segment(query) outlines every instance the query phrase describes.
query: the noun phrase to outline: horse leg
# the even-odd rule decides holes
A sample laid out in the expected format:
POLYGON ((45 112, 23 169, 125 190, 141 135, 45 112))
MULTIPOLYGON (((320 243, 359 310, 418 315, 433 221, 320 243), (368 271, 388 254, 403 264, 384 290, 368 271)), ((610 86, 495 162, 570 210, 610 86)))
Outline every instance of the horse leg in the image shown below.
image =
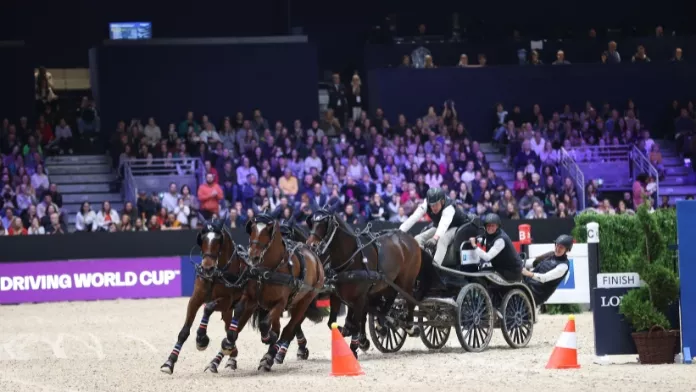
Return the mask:
POLYGON ((356 359, 358 356, 357 351, 361 344, 361 334, 363 329, 362 326, 363 320, 366 319, 367 314, 366 309, 367 298, 363 296, 360 300, 356 301, 351 309, 353 313, 353 320, 357 322, 356 327, 353 332, 351 338, 350 348, 356 359))
MULTIPOLYGON (((275 345, 277 352, 275 356, 275 363, 282 364, 284 361, 287 350, 290 343, 295 336, 298 329, 301 331, 300 327, 306 316, 305 315, 310 305, 314 299, 314 295, 307 295, 294 306, 292 310, 290 319, 284 328, 280 336, 279 342, 275 345)), ((308 352, 306 348, 306 339, 304 349, 308 352)))
POLYGON ((367 352, 370 347, 370 341, 367 337, 366 330, 367 318, 367 312, 364 312, 363 318, 360 323, 360 330, 358 338, 359 342, 359 347, 363 352, 367 352))
MULTIPOLYGON (((218 373, 218 367, 225 355, 221 349, 213 359, 206 367, 203 371, 209 370, 213 373, 218 373)), ((231 322, 232 316, 232 309, 229 308, 229 306, 222 306, 223 309, 222 314, 222 318, 225 331, 227 331, 228 326, 231 322)), ((226 367, 230 367, 230 362, 235 361, 231 356, 226 367)), ((235 364, 236 367, 236 361, 235 364)))
POLYGON ((307 340, 301 327, 301 326, 304 321, 304 317, 300 322, 296 328, 295 332, 295 336, 297 340, 298 347, 297 356, 299 359, 304 360, 308 359, 309 355, 309 351, 306 346, 307 346, 307 340))
POLYGON ((336 323, 341 304, 341 301, 339 297, 335 294, 331 294, 330 299, 330 313, 329 317, 328 324, 327 324, 330 330, 332 325, 335 321, 336 323))
POLYGON ((259 323, 259 329, 261 333, 262 338, 261 339, 263 344, 268 345, 272 345, 276 343, 278 339, 280 332, 280 320, 271 320, 268 316, 268 312, 262 312, 264 316, 262 318, 259 323))
POLYGON ((227 337, 222 340, 221 349, 224 355, 228 355, 231 357, 226 366, 232 369, 236 369, 236 358, 238 354, 238 350, 236 346, 236 340, 251 316, 252 316, 257 307, 255 304, 250 305, 247 297, 245 296, 237 305, 234 311, 234 315, 229 324, 227 331, 227 337))
MULTIPOLYGON (((259 364, 258 370, 264 369, 266 371, 270 371, 272 366, 274 362, 274 359, 279 350, 281 346, 279 340, 277 343, 269 345, 269 349, 262 359, 259 364)), ((287 300, 285 298, 284 300, 278 301, 270 310, 268 314, 268 318, 272 323, 279 322, 279 321, 284 309, 285 309, 287 300)), ((290 331, 294 334, 294 326, 290 331)), ((285 345, 285 350, 287 349, 287 345, 285 345)), ((285 329, 283 331, 285 334, 285 329)), ((292 337, 290 335, 290 340, 292 337)))
POLYGON ((203 315, 199 326, 197 330, 196 343, 196 347, 198 351, 202 351, 206 350, 209 344, 209 338, 207 335, 207 327, 210 317, 215 310, 215 309, 219 300, 215 300, 210 302, 205 305, 203 315))
POLYGON ((173 374, 175 363, 177 362, 180 351, 183 345, 190 335, 190 331, 196 314, 198 310, 204 302, 205 292, 201 285, 196 284, 195 290, 188 303, 186 316, 184 325, 180 331, 177 338, 177 342, 174 347, 167 360, 160 368, 161 371, 168 374, 173 374))
POLYGON ((394 303, 398 295, 396 290, 389 288, 383 296, 384 300, 382 304, 378 308, 379 310, 376 315, 377 321, 375 328, 378 333, 383 336, 387 334, 388 330, 386 326, 387 321, 386 317, 394 303))

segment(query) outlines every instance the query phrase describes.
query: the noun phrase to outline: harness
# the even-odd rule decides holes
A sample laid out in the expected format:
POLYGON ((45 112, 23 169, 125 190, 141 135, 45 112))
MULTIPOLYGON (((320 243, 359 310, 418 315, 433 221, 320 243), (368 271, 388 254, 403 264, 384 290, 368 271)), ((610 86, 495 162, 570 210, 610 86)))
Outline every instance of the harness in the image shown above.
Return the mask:
MULTIPOLYGON (((288 299, 287 307, 290 307, 297 294, 301 291, 308 291, 319 292, 323 289, 318 289, 304 281, 306 274, 306 261, 304 256, 300 250, 304 248, 309 249, 306 244, 281 237, 281 243, 284 248, 283 254, 275 267, 267 267, 260 265, 265 259, 265 255, 273 244, 278 231, 274 230, 270 240, 266 243, 256 240, 251 241, 251 245, 255 245, 263 247, 258 258, 261 262, 255 264, 248 260, 249 271, 248 278, 257 282, 257 287, 260 291, 264 284, 272 284, 286 286, 291 288, 291 293, 288 299), (293 260, 294 255, 300 263, 300 272, 298 278, 293 275, 292 268, 294 267, 293 260), (290 272, 288 273, 277 271, 281 268, 286 266, 289 267, 290 272)), ((269 222, 262 221, 267 224, 275 224, 272 220, 269 222)))
POLYGON ((239 289, 243 288, 246 283, 245 279, 246 269, 239 275, 233 274, 227 271, 236 256, 246 262, 248 258, 248 252, 240 245, 235 245, 231 234, 225 226, 217 227, 209 224, 197 235, 197 244, 192 247, 189 257, 189 261, 194 266, 195 276, 209 283, 209 292, 212 288, 212 284, 221 283, 228 288, 239 289), (202 235, 211 232, 220 237, 223 244, 226 236, 232 242, 234 250, 224 265, 220 268, 220 258, 222 255, 222 246, 220 246, 217 254, 208 253, 204 253, 201 248, 202 242, 202 235), (210 257, 216 261, 216 266, 211 273, 206 273, 200 263, 196 263, 193 259, 193 253, 197 246, 200 250, 201 258, 210 257))

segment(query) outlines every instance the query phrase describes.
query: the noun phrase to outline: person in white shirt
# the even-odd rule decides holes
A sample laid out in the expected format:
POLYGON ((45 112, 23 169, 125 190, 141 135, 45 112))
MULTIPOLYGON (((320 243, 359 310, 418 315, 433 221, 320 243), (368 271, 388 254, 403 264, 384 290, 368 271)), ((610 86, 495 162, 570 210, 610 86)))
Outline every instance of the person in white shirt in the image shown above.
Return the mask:
POLYGON ((69 154, 73 154, 72 143, 73 137, 71 128, 64 119, 61 119, 59 125, 55 129, 55 143, 57 143, 60 149, 59 151, 61 155, 67 150, 69 154))
POLYGON ((78 231, 91 231, 93 226, 94 221, 96 218, 96 214, 91 208, 89 202, 84 202, 81 207, 80 211, 76 214, 75 221, 75 229, 78 231))
POLYGON ((312 148, 310 155, 304 161, 304 172, 309 174, 311 168, 316 168, 318 172, 322 172, 323 164, 321 160, 317 154, 316 149, 312 148))
POLYGON ((457 228, 465 224, 468 220, 467 216, 446 196, 444 191, 440 188, 432 188, 427 191, 426 199, 423 203, 419 205, 409 218, 400 225, 399 230, 404 232, 408 232, 414 224, 427 214, 433 223, 433 227, 421 233, 414 238, 422 248, 427 245, 437 245, 433 261, 441 266, 443 262, 450 244, 453 240, 457 228))
POLYGON ((213 144, 218 142, 222 142, 222 140, 218 133, 214 129, 212 124, 208 123, 205 128, 200 134, 200 139, 203 143, 208 144, 213 144))
POLYGON ((162 133, 160 128, 155 122, 154 118, 150 117, 148 120, 148 124, 144 127, 144 131, 143 132, 146 138, 146 142, 152 146, 154 146, 159 143, 162 138, 162 133))
POLYGON ((538 155, 536 156, 540 156, 544 149, 546 143, 545 139, 541 136, 541 131, 537 130, 538 131, 535 131, 534 137, 530 139, 530 146, 533 151, 538 155))
POLYGON ((172 182, 169 187, 169 192, 163 194, 161 203, 162 207, 166 208, 167 212, 170 213, 174 212, 178 205, 178 201, 179 197, 178 190, 176 183, 172 182))
POLYGON ((559 285, 566 277, 570 269, 567 253, 572 250, 573 242, 573 237, 563 234, 556 239, 554 251, 542 255, 533 259, 528 259, 526 263, 526 269, 522 270, 525 282, 532 292, 537 306, 542 304, 551 297, 559 285))

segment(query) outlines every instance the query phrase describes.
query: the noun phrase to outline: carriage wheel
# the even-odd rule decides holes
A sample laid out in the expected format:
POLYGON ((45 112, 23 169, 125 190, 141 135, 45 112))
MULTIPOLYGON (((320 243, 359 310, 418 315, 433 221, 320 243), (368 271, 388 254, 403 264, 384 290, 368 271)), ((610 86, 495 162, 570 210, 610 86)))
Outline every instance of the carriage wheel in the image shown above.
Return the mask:
POLYGON ((420 337, 424 345, 429 349, 438 350, 445 346, 448 340, 451 330, 451 325, 443 326, 439 326, 444 322, 452 322, 445 320, 430 320, 423 316, 419 316, 418 322, 421 327, 420 337), (436 323, 436 325, 426 325, 430 322, 436 323))
POLYGON ((372 341, 380 352, 385 353, 393 353, 399 351, 403 346, 407 337, 407 332, 402 326, 402 320, 404 319, 406 311, 404 301, 398 296, 391 308, 387 313, 388 318, 394 322, 385 322, 381 330, 378 331, 379 323, 378 316, 369 313, 369 330, 372 341))
POLYGON ((490 343, 492 337, 494 326, 494 310, 491 298, 485 287, 477 283, 471 283, 466 285, 461 289, 457 298, 457 326, 455 330, 461 345, 466 351, 473 352, 480 352, 486 349, 490 343))
POLYGON ((511 348, 521 348, 527 346, 532 337, 534 320, 534 310, 527 296, 524 292, 519 289, 513 289, 504 296, 501 307, 501 311, 503 318, 501 327, 504 338, 511 348))

